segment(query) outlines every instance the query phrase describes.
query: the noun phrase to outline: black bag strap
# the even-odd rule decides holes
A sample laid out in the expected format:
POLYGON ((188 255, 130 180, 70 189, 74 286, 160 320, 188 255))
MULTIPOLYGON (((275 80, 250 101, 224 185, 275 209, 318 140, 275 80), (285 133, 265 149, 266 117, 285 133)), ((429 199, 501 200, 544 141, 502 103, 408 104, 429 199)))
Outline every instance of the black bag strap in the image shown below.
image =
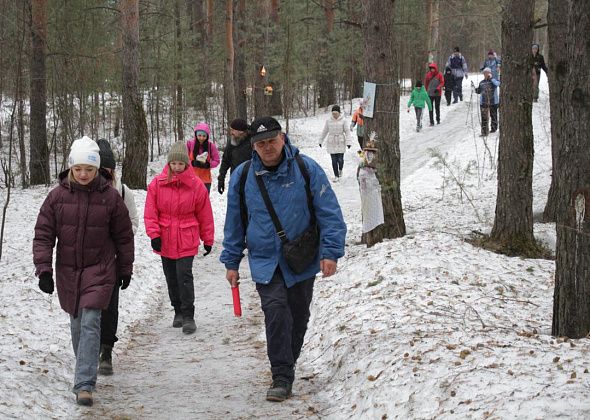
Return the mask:
POLYGON ((240 212, 242 224, 244 231, 244 235, 245 235, 248 223, 247 208, 245 201, 245 185, 248 175, 251 164, 251 160, 248 160, 244 165, 243 169, 241 173, 239 186, 240 206, 240 212))
MULTIPOLYGON (((261 175, 256 175, 256 180, 262 195, 265 204, 273 222, 276 231, 282 243, 289 242, 285 232, 275 211, 261 175)), ((305 185, 307 198, 307 202, 310 213, 310 225, 315 225, 316 221, 315 212, 313 208, 313 200, 310 187, 310 178, 302 158, 296 154, 295 158, 305 180, 305 185)))
POLYGON ((315 211, 313 205, 313 197, 311 192, 310 183, 310 177, 304 162, 301 156, 298 153, 295 158, 306 184, 305 184, 307 199, 308 208, 310 213, 310 224, 315 226, 316 220, 315 211))
POLYGON ((124 201, 125 197, 125 193, 126 185, 124 184, 122 184, 122 198, 124 201))

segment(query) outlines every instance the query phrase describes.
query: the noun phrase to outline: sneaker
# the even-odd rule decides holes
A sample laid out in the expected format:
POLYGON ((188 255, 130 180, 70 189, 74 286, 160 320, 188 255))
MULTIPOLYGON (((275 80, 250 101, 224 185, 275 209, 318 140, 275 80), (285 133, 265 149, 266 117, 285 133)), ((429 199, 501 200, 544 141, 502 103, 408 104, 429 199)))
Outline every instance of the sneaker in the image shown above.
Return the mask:
POLYGON ((173 328, 179 328, 183 326, 183 317, 181 313, 175 313, 175 314, 172 325, 173 328))
POLYGON ((458 101, 457 97, 456 99, 454 99, 452 103, 454 104, 458 102, 458 101))
POLYGON ((274 380, 270 387, 267 391, 266 399, 267 401, 280 402, 284 401, 292 395, 292 384, 284 380, 274 380))
POLYGON ((113 375, 112 360, 112 346, 106 345, 101 345, 101 348, 99 360, 99 366, 98 373, 101 375, 113 375))
POLYGON ((82 390, 81 392, 80 390, 76 396, 76 401, 78 405, 87 406, 92 406, 93 404, 93 399, 92 394, 90 391, 82 390))
POLYGON ((195 332, 196 330, 196 325, 194 319, 184 319, 183 322, 182 326, 182 330, 184 334, 191 334, 195 332))
POLYGON ((340 179, 336 176, 335 176, 331 179, 333 183, 334 182, 338 182, 339 180, 340 179))

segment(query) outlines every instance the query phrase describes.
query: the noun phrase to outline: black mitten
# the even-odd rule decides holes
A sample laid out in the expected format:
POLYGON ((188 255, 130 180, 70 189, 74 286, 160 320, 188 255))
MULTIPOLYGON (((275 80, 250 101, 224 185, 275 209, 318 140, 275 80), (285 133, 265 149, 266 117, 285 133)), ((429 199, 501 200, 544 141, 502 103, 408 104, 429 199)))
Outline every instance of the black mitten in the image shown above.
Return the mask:
POLYGON ((154 250, 158 252, 162 251, 161 250, 161 240, 160 236, 155 238, 151 240, 151 245, 153 249, 154 250))
POLYGON ((52 273, 48 272, 44 272, 39 275, 39 281, 38 285, 40 289, 44 292, 48 294, 52 294, 54 290, 54 282, 52 277, 52 273))
POLYGON ((131 276, 120 276, 119 279, 119 286, 122 290, 126 289, 129 285, 130 284, 131 276))

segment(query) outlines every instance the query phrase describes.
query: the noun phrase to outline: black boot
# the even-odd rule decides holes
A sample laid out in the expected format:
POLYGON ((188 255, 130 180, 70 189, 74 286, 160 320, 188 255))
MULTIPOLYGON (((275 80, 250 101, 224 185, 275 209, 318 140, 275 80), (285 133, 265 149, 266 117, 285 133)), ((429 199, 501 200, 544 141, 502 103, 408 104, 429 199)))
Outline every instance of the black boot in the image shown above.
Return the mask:
POLYGON ((175 312, 175 314, 172 325, 173 328, 179 328, 183 326, 183 315, 179 312, 175 312))
POLYGON ((189 319, 185 318, 183 321, 182 326, 182 330, 184 334, 191 334, 195 332, 196 330, 196 325, 194 319, 189 319))
POLYGON ((112 358, 112 346, 108 345, 101 345, 101 349, 100 353, 98 373, 102 375, 113 375, 112 358))
POLYGON ((292 384, 282 379, 274 380, 267 392, 266 399, 268 401, 280 402, 284 401, 292 395, 292 384))

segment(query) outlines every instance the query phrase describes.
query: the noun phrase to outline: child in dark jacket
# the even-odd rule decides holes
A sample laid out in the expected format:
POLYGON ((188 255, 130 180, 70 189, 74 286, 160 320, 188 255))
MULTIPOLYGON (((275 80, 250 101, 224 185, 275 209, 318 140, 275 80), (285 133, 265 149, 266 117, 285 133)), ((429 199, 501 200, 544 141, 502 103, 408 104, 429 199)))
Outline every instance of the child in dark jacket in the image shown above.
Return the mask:
POLYGON ((445 67, 444 78, 444 84, 445 98, 448 106, 452 105, 451 104, 453 89, 454 89, 455 79, 452 73, 452 71, 450 67, 445 67))
POLYGON ((128 287, 131 278, 134 255, 134 243, 132 226, 128 211, 122 197, 98 171, 100 165, 99 146, 90 138, 84 137, 73 142, 69 158, 70 169, 61 173, 59 177, 59 185, 49 193, 40 210, 35 228, 33 247, 34 262, 39 281, 39 287, 44 293, 52 294, 54 290, 53 269, 53 250, 57 242, 55 270, 58 296, 62 309, 70 314, 71 335, 76 361, 73 392, 79 405, 92 405, 99 358, 101 311, 107 308, 114 287, 128 287))

